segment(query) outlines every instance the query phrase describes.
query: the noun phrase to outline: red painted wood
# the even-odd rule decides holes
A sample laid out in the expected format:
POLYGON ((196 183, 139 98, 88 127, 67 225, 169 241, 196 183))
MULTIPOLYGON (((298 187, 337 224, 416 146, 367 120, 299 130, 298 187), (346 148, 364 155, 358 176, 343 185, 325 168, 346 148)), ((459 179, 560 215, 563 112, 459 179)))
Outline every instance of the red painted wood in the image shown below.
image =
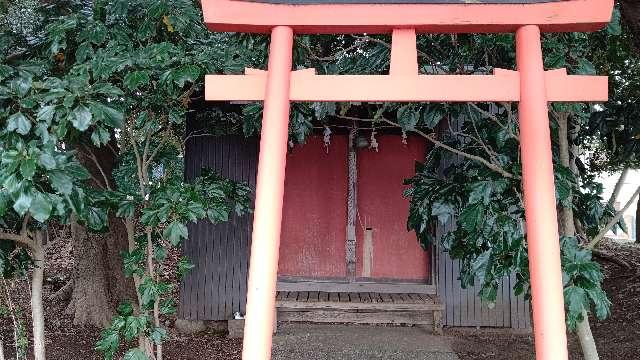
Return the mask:
MULTIPOLYGON (((363 226, 373 228, 373 257, 371 275, 372 279, 425 280, 429 278, 429 252, 422 251, 414 232, 408 232, 406 226, 408 215, 409 202, 401 195, 404 189, 403 180, 414 175, 415 160, 424 161, 426 150, 425 140, 417 137, 409 137, 407 145, 402 144, 400 136, 384 135, 377 137, 379 152, 369 149, 359 150, 358 155, 358 201, 359 217, 357 225, 357 253, 360 260, 363 256, 363 226)), ((362 276, 362 261, 358 260, 357 269, 358 275, 362 276)))
MULTIPOLYGON (((291 74, 290 101, 366 101, 423 102, 498 101, 520 101, 519 72, 501 70, 492 75, 316 75, 309 71, 293 71, 291 74)), ((549 101, 606 101, 608 94, 607 76, 567 75, 565 69, 545 71, 547 97, 549 101)), ((265 92, 266 74, 250 72, 246 75, 206 75, 205 80, 205 100, 263 100, 265 92)))
POLYGON ((279 275, 312 278, 346 278, 345 244, 346 230, 347 166, 347 136, 332 136, 328 154, 321 136, 310 136, 305 146, 296 146, 287 157, 282 233, 281 238, 279 268, 279 275))
POLYGON ((268 33, 273 26, 284 25, 292 27, 296 33, 389 33, 396 28, 415 28, 418 32, 439 33, 465 33, 514 32, 519 26, 532 24, 539 25, 542 31, 592 31, 601 28, 610 21, 614 0, 577 0, 532 4, 332 4, 310 5, 283 5, 231 0, 209 0, 202 2, 205 23, 211 31, 254 32, 268 33))

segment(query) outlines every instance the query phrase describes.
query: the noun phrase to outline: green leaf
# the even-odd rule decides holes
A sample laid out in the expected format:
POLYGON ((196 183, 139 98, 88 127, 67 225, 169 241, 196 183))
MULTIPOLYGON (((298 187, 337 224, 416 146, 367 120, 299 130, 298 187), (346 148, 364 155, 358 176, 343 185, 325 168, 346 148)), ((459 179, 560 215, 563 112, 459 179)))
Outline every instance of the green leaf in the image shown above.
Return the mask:
POLYGON ((120 342, 120 337, 117 331, 110 329, 105 329, 101 334, 101 339, 97 343, 96 350, 101 351, 104 355, 106 360, 110 360, 113 359, 113 355, 117 352, 120 342))
POLYGON ((470 232, 478 228, 483 221, 484 213, 484 206, 481 204, 474 204, 468 206, 460 213, 459 220, 460 225, 466 230, 470 232))
POLYGON ((6 78, 13 73, 13 71, 12 67, 9 66, 4 64, 0 64, 0 80, 2 80, 6 78))
POLYGON ((57 165, 55 159, 51 154, 42 152, 39 157, 39 164, 47 170, 51 170, 55 169, 57 165))
POLYGON ((52 105, 48 105, 40 108, 37 114, 37 120, 47 122, 45 123, 50 124, 56 111, 56 107, 52 105))
POLYGON ((403 130, 414 130, 416 125, 418 121, 418 114, 414 106, 410 105, 404 105, 399 108, 396 115, 398 120, 398 124, 400 125, 403 130))
POLYGON ((201 71, 199 67, 192 65, 188 65, 182 67, 176 71, 174 71, 173 78, 175 82, 179 87, 183 87, 186 82, 195 82, 201 74, 201 71))
POLYGON ((177 272, 179 277, 183 277, 185 275, 192 269, 196 266, 189 261, 189 259, 185 257, 181 257, 177 265, 177 272))
POLYGON ((130 341, 138 336, 142 332, 146 329, 147 325, 147 318, 144 314, 140 316, 128 316, 126 319, 124 334, 126 340, 130 341))
POLYGON ((24 216, 27 212, 31 206, 33 199, 30 193, 22 192, 14 203, 13 208, 19 216, 24 216))
POLYGON ((148 84, 150 80, 149 73, 148 71, 135 71, 127 74, 124 79, 124 85, 131 90, 136 89, 142 85, 148 84))
POLYGON ((588 60, 584 58, 580 57, 578 61, 578 67, 576 71, 577 74, 584 75, 592 75, 596 74, 596 70, 594 65, 588 60))
POLYGON ((163 232, 163 237, 171 242, 175 247, 179 244, 182 239, 186 239, 188 236, 188 229, 184 224, 177 221, 173 221, 170 225, 165 228, 163 232))
POLYGON ((115 109, 100 103, 91 102, 89 105, 93 114, 97 121, 102 121, 107 125, 113 128, 121 128, 123 125, 123 120, 124 116, 123 113, 115 109))
POLYGON ((159 262, 163 262, 166 258, 167 254, 167 250, 165 247, 161 246, 155 246, 153 256, 155 260, 159 262))
POLYGON ((132 315, 134 311, 132 303, 128 301, 126 301, 119 305, 117 309, 117 313, 122 316, 128 316, 132 315))
POLYGON ((20 111, 10 116, 7 120, 7 125, 6 130, 10 132, 14 131, 22 135, 27 135, 32 127, 31 123, 20 111))
POLYGON ((593 302, 595 306, 596 316, 598 319, 603 320, 609 316, 610 312, 611 303, 607 297, 605 292, 599 287, 593 289, 588 289, 587 292, 590 298, 593 302))
POLYGON ((436 106, 430 105, 423 109, 422 117, 422 121, 425 126, 432 129, 436 127, 442 119, 444 115, 444 110, 440 106, 436 106))
POLYGON ((2 184, 7 191, 11 194, 13 194, 21 190, 22 182, 18 180, 17 175, 18 174, 11 174, 5 178, 2 184))
POLYGON ((169 337, 167 337, 167 332, 165 329, 156 327, 153 330, 150 334, 149 337, 155 344, 160 344, 169 337))
POLYGON ((103 229, 108 226, 108 219, 106 209, 103 208, 89 207, 87 213, 87 219, 86 217, 88 227, 93 230, 98 231, 103 229))
POLYGON ((135 204, 134 202, 129 200, 124 200, 126 201, 121 201, 118 205, 118 210, 117 208, 116 216, 123 218, 130 218, 134 216, 135 212, 135 204))
POLYGON ((90 175, 88 171, 82 165, 75 161, 68 163, 64 166, 64 172, 71 177, 76 180, 86 180, 90 178, 90 175))
POLYGON ((572 315, 576 316, 581 313, 584 308, 585 304, 585 292, 582 288, 575 286, 569 286, 564 289, 564 295, 565 303, 569 311, 572 315))
POLYGON ((42 223, 48 220, 51 214, 52 208, 52 204, 50 200, 41 193, 37 192, 33 198, 30 209, 30 213, 32 214, 33 218, 42 223))
POLYGON ((76 50, 76 61, 80 63, 83 62, 88 59, 94 54, 92 46, 89 42, 84 42, 78 46, 76 50))
MULTIPOLYGON (((473 273, 480 283, 483 284, 487 273, 491 257, 492 250, 488 250, 477 256, 472 265, 472 269, 473 273)), ((494 299, 488 298, 486 300, 492 301, 494 299)))
POLYGON ((480 202, 484 204, 484 205, 488 205, 491 199, 492 189, 493 191, 492 182, 490 181, 480 181, 474 183, 469 186, 471 190, 469 197, 469 203, 474 204, 480 202))
POLYGON ((102 82, 104 83, 99 83, 94 85, 92 90, 96 93, 104 95, 111 97, 116 97, 124 95, 123 91, 119 88, 109 83, 106 83, 102 82))
POLYGON ((71 121, 74 127, 80 131, 86 131, 91 124, 92 116, 91 111, 85 105, 79 104, 72 112, 71 121))
MULTIPOLYGON (((2 218, 6 213, 6 212, 8 205, 8 198, 4 193, 0 191, 0 218, 2 218)), ((1 274, 1 270, 0 272, 1 274)))
POLYGON ((92 134, 91 137, 92 143, 98 147, 99 147, 108 143, 111 137, 110 133, 105 129, 104 128, 99 126, 96 129, 92 134))
POLYGON ((448 203, 439 201, 435 201, 432 207, 431 215, 436 216, 441 224, 445 224, 450 220, 451 216, 455 214, 455 209, 448 203))
POLYGON ((137 349, 132 349, 130 350, 124 355, 123 360, 148 360, 148 357, 141 350, 136 348, 137 349))
POLYGON ((229 220, 229 209, 223 206, 214 206, 214 207, 207 210, 207 216, 211 222, 215 224, 216 223, 225 222, 229 220))
POLYGON ((55 170, 48 173, 49 179, 53 188, 59 193, 66 195, 70 195, 72 191, 73 187, 72 178, 62 171, 58 170, 55 170))
POLYGON ((21 162, 20 168, 20 172, 24 179, 26 179, 31 180, 33 177, 35 173, 36 169, 36 163, 35 159, 26 159, 21 162))
POLYGON ((10 84, 11 89, 17 94, 21 97, 23 97, 28 93, 31 88, 33 83, 31 75, 26 75, 23 71, 22 75, 12 80, 10 84))
POLYGON ((612 35, 617 36, 621 35, 622 31, 621 22, 621 15, 620 10, 616 7, 614 7, 611 21, 607 27, 607 30, 608 34, 612 35))
POLYGON ((175 301, 171 298, 163 299, 160 303, 159 310, 161 314, 167 315, 171 315, 175 313, 176 311, 175 301))

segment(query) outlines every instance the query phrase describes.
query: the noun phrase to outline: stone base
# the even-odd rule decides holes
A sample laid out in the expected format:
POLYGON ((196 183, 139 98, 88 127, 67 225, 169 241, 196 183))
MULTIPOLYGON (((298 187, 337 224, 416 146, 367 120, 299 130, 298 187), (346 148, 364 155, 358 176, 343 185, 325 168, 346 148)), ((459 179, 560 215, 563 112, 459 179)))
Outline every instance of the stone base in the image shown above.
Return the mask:
POLYGON ((177 330, 181 333, 188 334, 196 334, 207 330, 207 324, 203 321, 197 321, 181 319, 177 319, 175 322, 175 326, 177 330))
POLYGON ((244 327, 244 319, 229 319, 228 322, 227 326, 228 330, 228 337, 231 338, 241 338, 243 337, 244 327))

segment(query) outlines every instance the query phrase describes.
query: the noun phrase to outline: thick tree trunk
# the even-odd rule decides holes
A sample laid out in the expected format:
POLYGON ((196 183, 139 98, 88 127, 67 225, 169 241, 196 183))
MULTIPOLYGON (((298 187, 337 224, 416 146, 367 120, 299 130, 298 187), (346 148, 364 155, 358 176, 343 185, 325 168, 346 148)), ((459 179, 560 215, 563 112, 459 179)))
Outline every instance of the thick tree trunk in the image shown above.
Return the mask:
MULTIPOLYGON (((583 310, 582 315, 584 320, 577 324, 576 331, 581 347, 583 355, 585 360, 599 360, 599 357, 588 319, 588 312, 583 310)), ((569 124, 569 115, 566 113, 560 113, 558 120, 558 129, 560 158, 562 165, 573 170, 569 147, 569 134, 568 130, 569 124)), ((561 235, 568 236, 575 236, 576 232, 574 219, 573 208, 569 207, 562 207, 560 214, 560 225, 561 235)))
POLYGON ((105 240, 101 236, 88 233, 84 227, 74 222, 72 226, 72 233, 75 263, 73 278, 73 288, 70 302, 66 310, 67 314, 72 315, 74 324, 79 325, 91 324, 102 327, 108 326, 111 318, 114 314, 107 282, 107 255, 105 249, 105 240))
POLYGON ((42 298, 45 262, 44 259, 44 233, 41 231, 37 231, 34 236, 34 243, 32 249, 34 267, 32 275, 31 294, 31 302, 33 329, 33 340, 34 356, 35 360, 46 360, 45 349, 45 329, 44 310, 42 298))
MULTIPOLYGON (((75 268, 71 282, 71 300, 65 312, 73 316, 73 322, 77 325, 83 325, 88 324, 101 327, 107 326, 115 312, 116 306, 126 300, 135 301, 136 297, 132 281, 124 276, 123 264, 121 252, 128 250, 127 232, 122 221, 114 216, 109 217, 109 231, 102 234, 94 234, 77 224, 73 224, 72 232, 75 264, 75 268)), ((103 189, 110 189, 113 183, 112 172, 116 164, 116 155, 111 149, 115 148, 115 144, 99 148, 78 147, 81 162, 89 171, 93 179, 92 183, 95 187, 103 189)))

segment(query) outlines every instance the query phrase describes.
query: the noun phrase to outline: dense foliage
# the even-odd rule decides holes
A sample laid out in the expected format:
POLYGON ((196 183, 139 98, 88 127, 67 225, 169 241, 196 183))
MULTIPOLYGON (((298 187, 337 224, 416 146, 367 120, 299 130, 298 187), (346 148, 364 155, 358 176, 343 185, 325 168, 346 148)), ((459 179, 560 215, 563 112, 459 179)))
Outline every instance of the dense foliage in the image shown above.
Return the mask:
MULTIPOLYGON (((224 35, 211 34, 202 24, 200 11, 192 1, 133 1, 61 2, 48 5, 26 1, 8 7, 7 25, 0 42, 5 57, 0 70, 1 131, 0 210, 3 231, 11 235, 25 227, 41 227, 53 220, 63 223, 76 221, 95 231, 105 231, 110 211, 123 219, 129 238, 129 250, 124 259, 125 273, 135 279, 139 301, 121 305, 111 327, 106 330, 97 347, 110 359, 119 350, 130 348, 124 356, 131 359, 162 358, 162 343, 166 336, 159 317, 175 311, 170 287, 161 273, 169 248, 177 246, 188 236, 187 224, 203 219, 216 223, 229 220, 230 213, 244 214, 249 211, 250 189, 206 170, 189 184, 183 181, 182 160, 184 144, 189 138, 183 125, 191 102, 201 91, 203 73, 220 71, 224 58, 224 35), (118 155, 118 165, 113 174, 105 174, 94 151, 104 146, 118 155), (98 168, 101 176, 93 176, 80 161, 80 153, 85 154, 90 166, 98 168), (21 22, 11 15, 26 12, 34 16, 21 22), (133 339, 141 339, 133 345, 126 344, 133 339)), ((2 241, 2 274, 8 276, 28 257, 20 242, 2 241)), ((192 267, 184 258, 173 271, 183 274, 192 267)))

